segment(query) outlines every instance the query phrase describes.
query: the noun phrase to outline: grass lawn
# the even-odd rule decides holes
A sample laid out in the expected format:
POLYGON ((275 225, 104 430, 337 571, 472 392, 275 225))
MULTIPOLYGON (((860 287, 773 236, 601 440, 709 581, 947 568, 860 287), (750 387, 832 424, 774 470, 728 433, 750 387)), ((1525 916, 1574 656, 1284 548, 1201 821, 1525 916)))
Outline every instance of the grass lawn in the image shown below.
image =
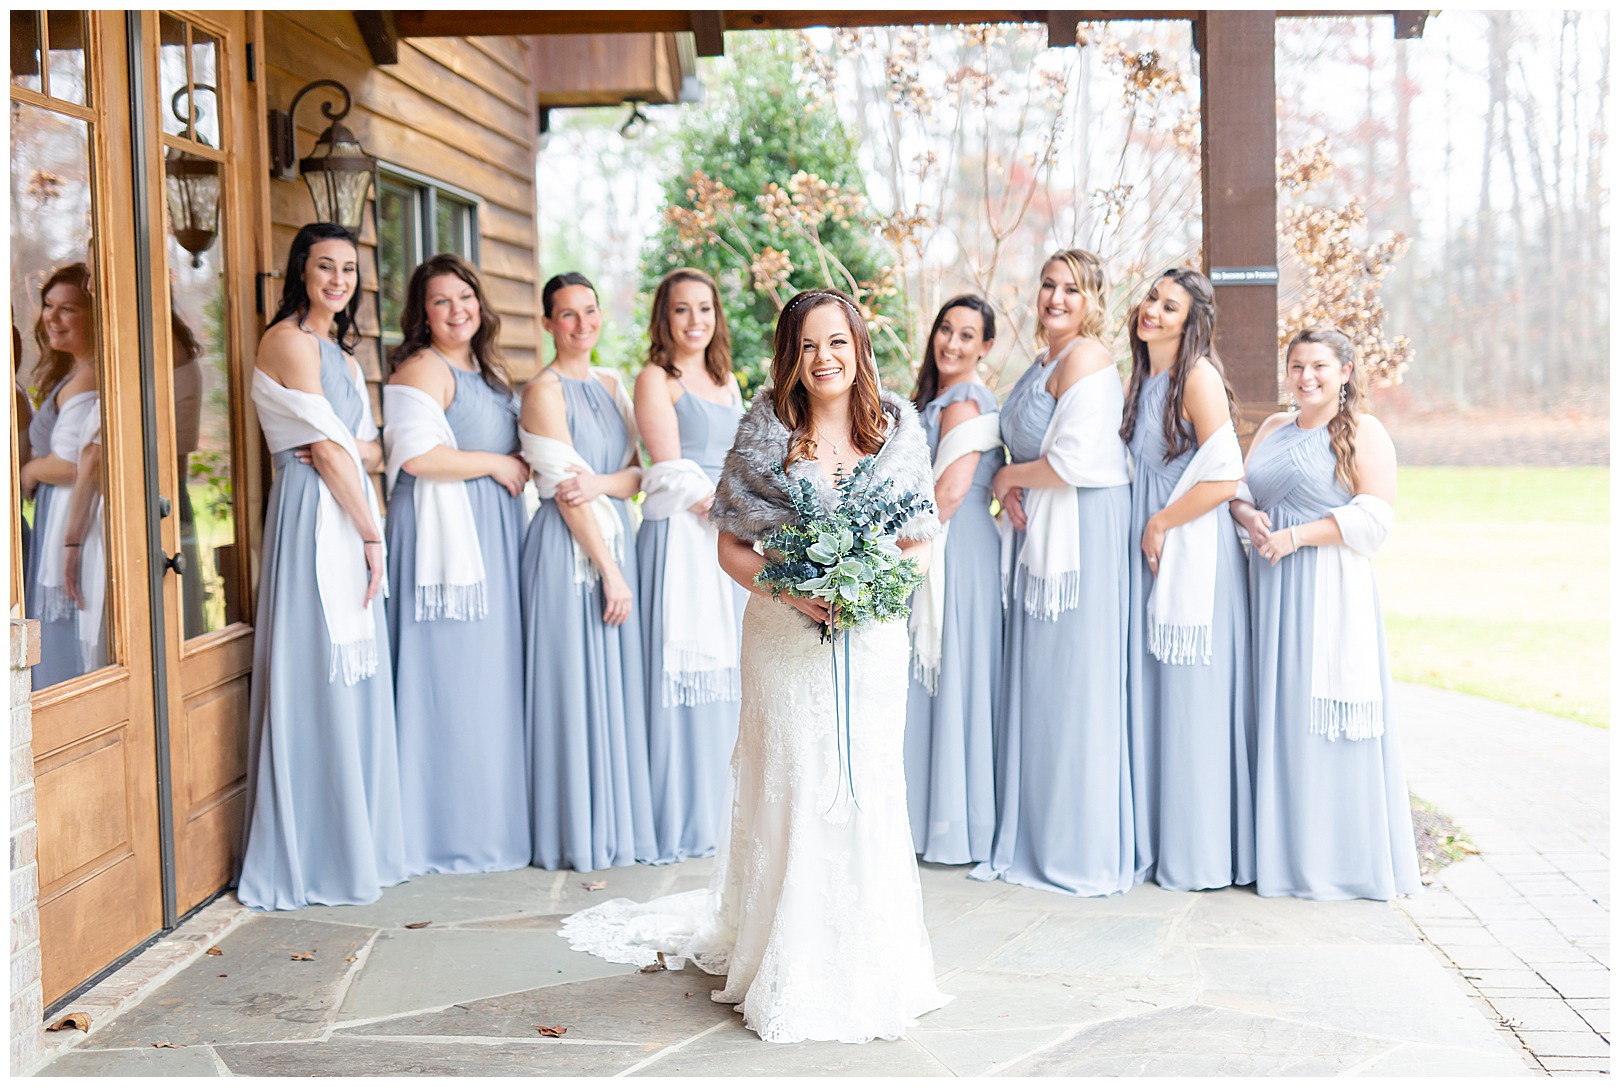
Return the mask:
POLYGON ((1392 670, 1396 679, 1455 689, 1605 727, 1610 723, 1609 468, 1467 468, 1415 467, 1400 469, 1396 525, 1377 563, 1392 670))

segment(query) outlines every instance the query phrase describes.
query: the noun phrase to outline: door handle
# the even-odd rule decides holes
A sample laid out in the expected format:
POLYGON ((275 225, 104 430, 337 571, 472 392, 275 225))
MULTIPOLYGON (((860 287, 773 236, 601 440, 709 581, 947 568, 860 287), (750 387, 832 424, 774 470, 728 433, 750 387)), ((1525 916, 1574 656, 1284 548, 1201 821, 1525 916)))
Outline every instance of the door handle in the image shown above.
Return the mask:
POLYGON ((171 570, 177 575, 182 575, 186 574, 187 562, 183 551, 170 556, 165 556, 162 561, 162 565, 171 570))

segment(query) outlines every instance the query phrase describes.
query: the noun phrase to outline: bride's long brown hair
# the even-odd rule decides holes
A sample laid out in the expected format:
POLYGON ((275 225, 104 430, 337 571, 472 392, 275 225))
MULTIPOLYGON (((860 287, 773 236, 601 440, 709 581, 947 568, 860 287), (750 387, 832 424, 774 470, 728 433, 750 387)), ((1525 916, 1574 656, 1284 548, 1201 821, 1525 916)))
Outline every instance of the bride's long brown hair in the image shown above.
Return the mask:
POLYGON ((801 344, 804 325, 809 312, 824 305, 835 305, 841 308, 854 340, 858 366, 851 392, 851 438, 856 449, 865 456, 877 453, 888 436, 888 421, 882 405, 875 361, 868 328, 854 301, 838 290, 820 289, 798 293, 788 302, 780 315, 775 333, 772 366, 772 405, 778 419, 791 435, 785 465, 816 456, 817 446, 811 433, 809 393, 801 380, 801 344))

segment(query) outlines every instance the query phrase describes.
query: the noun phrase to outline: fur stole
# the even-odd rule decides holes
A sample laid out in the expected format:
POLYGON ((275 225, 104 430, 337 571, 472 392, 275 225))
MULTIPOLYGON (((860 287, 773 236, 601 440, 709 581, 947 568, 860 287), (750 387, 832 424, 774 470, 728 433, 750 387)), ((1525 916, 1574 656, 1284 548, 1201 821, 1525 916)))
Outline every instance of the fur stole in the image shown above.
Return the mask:
MULTIPOLYGON (((708 519, 715 527, 752 543, 795 517, 778 471, 787 456, 790 434, 775 414, 769 386, 760 389, 738 428, 733 446, 726 456, 708 519)), ((889 417, 889 437, 876 455, 875 476, 893 479, 897 493, 913 492, 932 500, 933 488, 932 466, 925 432, 912 403, 886 390, 881 392, 882 408, 889 417)), ((836 502, 836 489, 814 463, 800 459, 787 469, 789 479, 810 478, 825 510, 836 502)), ((902 539, 925 540, 937 535, 940 526, 935 512, 916 516, 901 532, 902 539)))

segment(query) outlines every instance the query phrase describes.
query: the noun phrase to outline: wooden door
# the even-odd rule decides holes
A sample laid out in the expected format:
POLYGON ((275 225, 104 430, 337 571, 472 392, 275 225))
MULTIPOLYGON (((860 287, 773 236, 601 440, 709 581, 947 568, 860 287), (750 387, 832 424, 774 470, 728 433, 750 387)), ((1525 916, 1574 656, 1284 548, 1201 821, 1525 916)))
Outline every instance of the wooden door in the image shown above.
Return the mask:
POLYGON ((249 80, 247 47, 258 17, 241 12, 164 12, 145 12, 148 179, 154 319, 157 479, 169 513, 159 525, 166 555, 179 556, 178 575, 165 578, 163 601, 167 677, 167 728, 176 912, 181 914, 217 893, 235 873, 243 814, 249 686, 253 647, 252 562, 259 509, 243 485, 257 477, 258 436, 246 407, 257 328, 253 287, 254 190, 264 175, 256 94, 249 80))
MULTIPOLYGON (((58 438, 75 406, 82 408, 69 481, 44 484, 14 512, 14 530, 28 543, 21 602, 29 616, 44 618, 44 655, 34 674, 33 733, 43 997, 50 1004, 162 928, 163 914, 155 761, 154 686, 141 417, 140 351, 130 167, 132 158, 126 22, 123 12, 11 11, 11 302, 14 364, 31 395, 22 410, 60 409, 58 438), (48 508, 77 510, 68 522, 54 522, 48 508)), ((25 484, 37 470, 54 472, 55 440, 46 448, 30 448, 19 472, 25 484)))

